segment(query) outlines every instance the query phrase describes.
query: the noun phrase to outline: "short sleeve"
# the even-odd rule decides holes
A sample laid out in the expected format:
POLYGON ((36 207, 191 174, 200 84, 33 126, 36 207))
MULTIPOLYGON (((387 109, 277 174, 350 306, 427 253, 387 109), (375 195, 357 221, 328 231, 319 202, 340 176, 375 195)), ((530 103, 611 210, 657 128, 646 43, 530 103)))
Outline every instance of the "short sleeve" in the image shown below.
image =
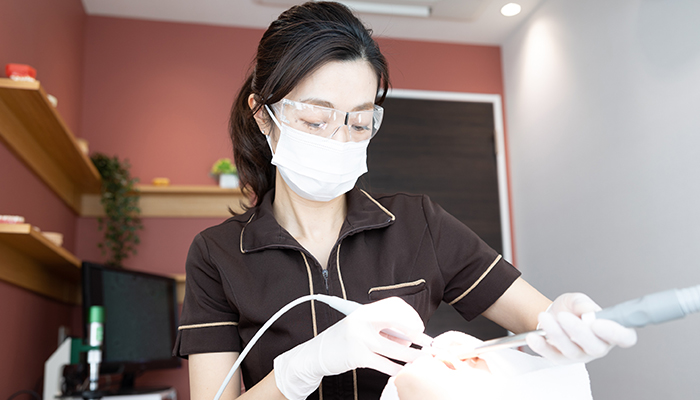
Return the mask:
POLYGON ((241 347, 238 329, 238 312, 226 296, 219 271, 210 260, 206 242, 203 236, 199 233, 195 238, 189 250, 186 263, 186 290, 173 355, 185 358, 191 354, 218 352, 241 352, 241 347))
POLYGON ((423 200, 423 208, 437 259, 445 284, 443 300, 454 307, 466 320, 471 320, 482 313, 496 301, 512 284, 520 276, 520 272, 465 225, 424 195, 423 200))

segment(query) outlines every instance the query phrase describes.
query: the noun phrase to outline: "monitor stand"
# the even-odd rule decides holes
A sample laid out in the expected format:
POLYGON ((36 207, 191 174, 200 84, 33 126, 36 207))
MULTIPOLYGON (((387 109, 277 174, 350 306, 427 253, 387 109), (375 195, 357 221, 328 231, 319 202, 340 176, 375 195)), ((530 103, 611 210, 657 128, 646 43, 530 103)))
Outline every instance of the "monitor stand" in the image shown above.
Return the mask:
POLYGON ((176 392, 174 388, 162 388, 159 390, 156 388, 144 389, 138 388, 140 389, 135 389, 131 392, 116 392, 84 392, 82 397, 62 397, 61 400, 90 400, 94 399, 117 400, 176 400, 177 398, 176 392))
POLYGON ((140 370, 139 372, 131 371, 133 372, 123 372, 120 387, 114 395, 137 395, 161 392, 166 391, 170 389, 169 387, 139 387, 135 386, 135 382, 136 376, 140 374, 140 370))
POLYGON ((135 387, 134 383, 135 379, 139 372, 126 372, 122 374, 122 378, 118 389, 91 391, 86 391, 79 394, 84 400, 96 400, 102 398, 128 397, 136 399, 139 396, 146 396, 143 400, 156 400, 161 398, 166 399, 171 397, 167 394, 174 389, 170 387, 135 387))

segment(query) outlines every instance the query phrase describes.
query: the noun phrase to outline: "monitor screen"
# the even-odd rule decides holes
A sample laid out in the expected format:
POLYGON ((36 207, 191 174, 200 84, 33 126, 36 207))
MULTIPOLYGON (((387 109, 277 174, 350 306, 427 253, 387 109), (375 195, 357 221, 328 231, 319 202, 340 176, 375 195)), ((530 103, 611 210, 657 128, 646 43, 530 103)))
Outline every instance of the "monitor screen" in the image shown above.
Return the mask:
MULTIPOLYGON (((167 277, 131 270, 110 268, 99 264, 83 262, 83 310, 85 337, 87 337, 88 313, 90 306, 99 305, 104 307, 104 335, 101 371, 105 373, 122 372, 126 374, 132 374, 149 369, 178 367, 180 363, 179 359, 171 355, 175 340, 178 313, 175 280, 167 277)), ((133 385, 133 374, 123 385, 133 385)))

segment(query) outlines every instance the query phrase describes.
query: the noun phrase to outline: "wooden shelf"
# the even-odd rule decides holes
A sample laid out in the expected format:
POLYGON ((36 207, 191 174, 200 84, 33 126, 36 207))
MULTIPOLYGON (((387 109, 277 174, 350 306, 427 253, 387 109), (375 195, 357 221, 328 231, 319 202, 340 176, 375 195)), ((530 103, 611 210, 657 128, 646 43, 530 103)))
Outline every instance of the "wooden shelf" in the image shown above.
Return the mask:
MULTIPOLYGON (((168 186, 136 185, 140 195, 139 206, 141 210, 141 217, 227 217, 231 216, 228 210, 229 206, 236 213, 242 212, 241 202, 248 202, 239 189, 224 189, 211 185, 172 185, 168 186)), ((82 196, 81 215, 92 217, 103 216, 104 212, 100 202, 100 195, 86 194, 82 196)))
MULTIPOLYGON (((49 102, 46 94, 39 82, 19 82, 0 77, 0 140, 21 160, 79 216, 100 216, 104 214, 100 201, 100 176, 90 159, 80 151, 75 138, 53 106, 49 102)), ((41 294, 71 304, 80 304, 80 273, 81 261, 65 249, 52 243, 28 224, 0 224, 0 279, 41 294)), ((230 217, 229 207, 236 212, 242 212, 241 202, 246 199, 239 189, 224 189, 214 186, 165 186, 139 185, 141 217, 230 217)), ((184 276, 178 276, 178 296, 181 302, 184 295, 184 276)))
POLYGON ((53 190, 67 205, 80 215, 81 195, 85 193, 99 193, 101 182, 100 175, 89 158, 80 151, 75 138, 53 106, 49 102, 45 92, 39 82, 20 82, 0 77, 0 140, 53 190))
POLYGON ((80 304, 80 275, 81 261, 65 249, 54 244, 28 224, 0 224, 0 279, 41 294, 71 304, 80 304))

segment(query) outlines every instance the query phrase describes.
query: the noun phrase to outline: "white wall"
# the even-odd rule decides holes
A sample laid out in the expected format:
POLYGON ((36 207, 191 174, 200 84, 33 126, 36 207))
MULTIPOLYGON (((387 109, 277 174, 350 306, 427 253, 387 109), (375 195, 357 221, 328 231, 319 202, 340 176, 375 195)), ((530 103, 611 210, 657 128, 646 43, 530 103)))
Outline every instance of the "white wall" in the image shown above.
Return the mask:
MULTIPOLYGON (((552 298, 565 291, 584 291, 604 306, 660 290, 700 284, 700 262, 696 259, 700 243, 700 19, 700 2, 693 0, 618 0, 610 1, 546 0, 503 45, 503 56, 515 240, 516 260, 528 281, 552 298)), ((639 344, 632 349, 614 349, 609 356, 589 364, 595 399, 688 399, 700 397, 695 379, 700 369, 700 343, 696 340, 700 325, 700 314, 682 320, 639 330, 639 344)))

